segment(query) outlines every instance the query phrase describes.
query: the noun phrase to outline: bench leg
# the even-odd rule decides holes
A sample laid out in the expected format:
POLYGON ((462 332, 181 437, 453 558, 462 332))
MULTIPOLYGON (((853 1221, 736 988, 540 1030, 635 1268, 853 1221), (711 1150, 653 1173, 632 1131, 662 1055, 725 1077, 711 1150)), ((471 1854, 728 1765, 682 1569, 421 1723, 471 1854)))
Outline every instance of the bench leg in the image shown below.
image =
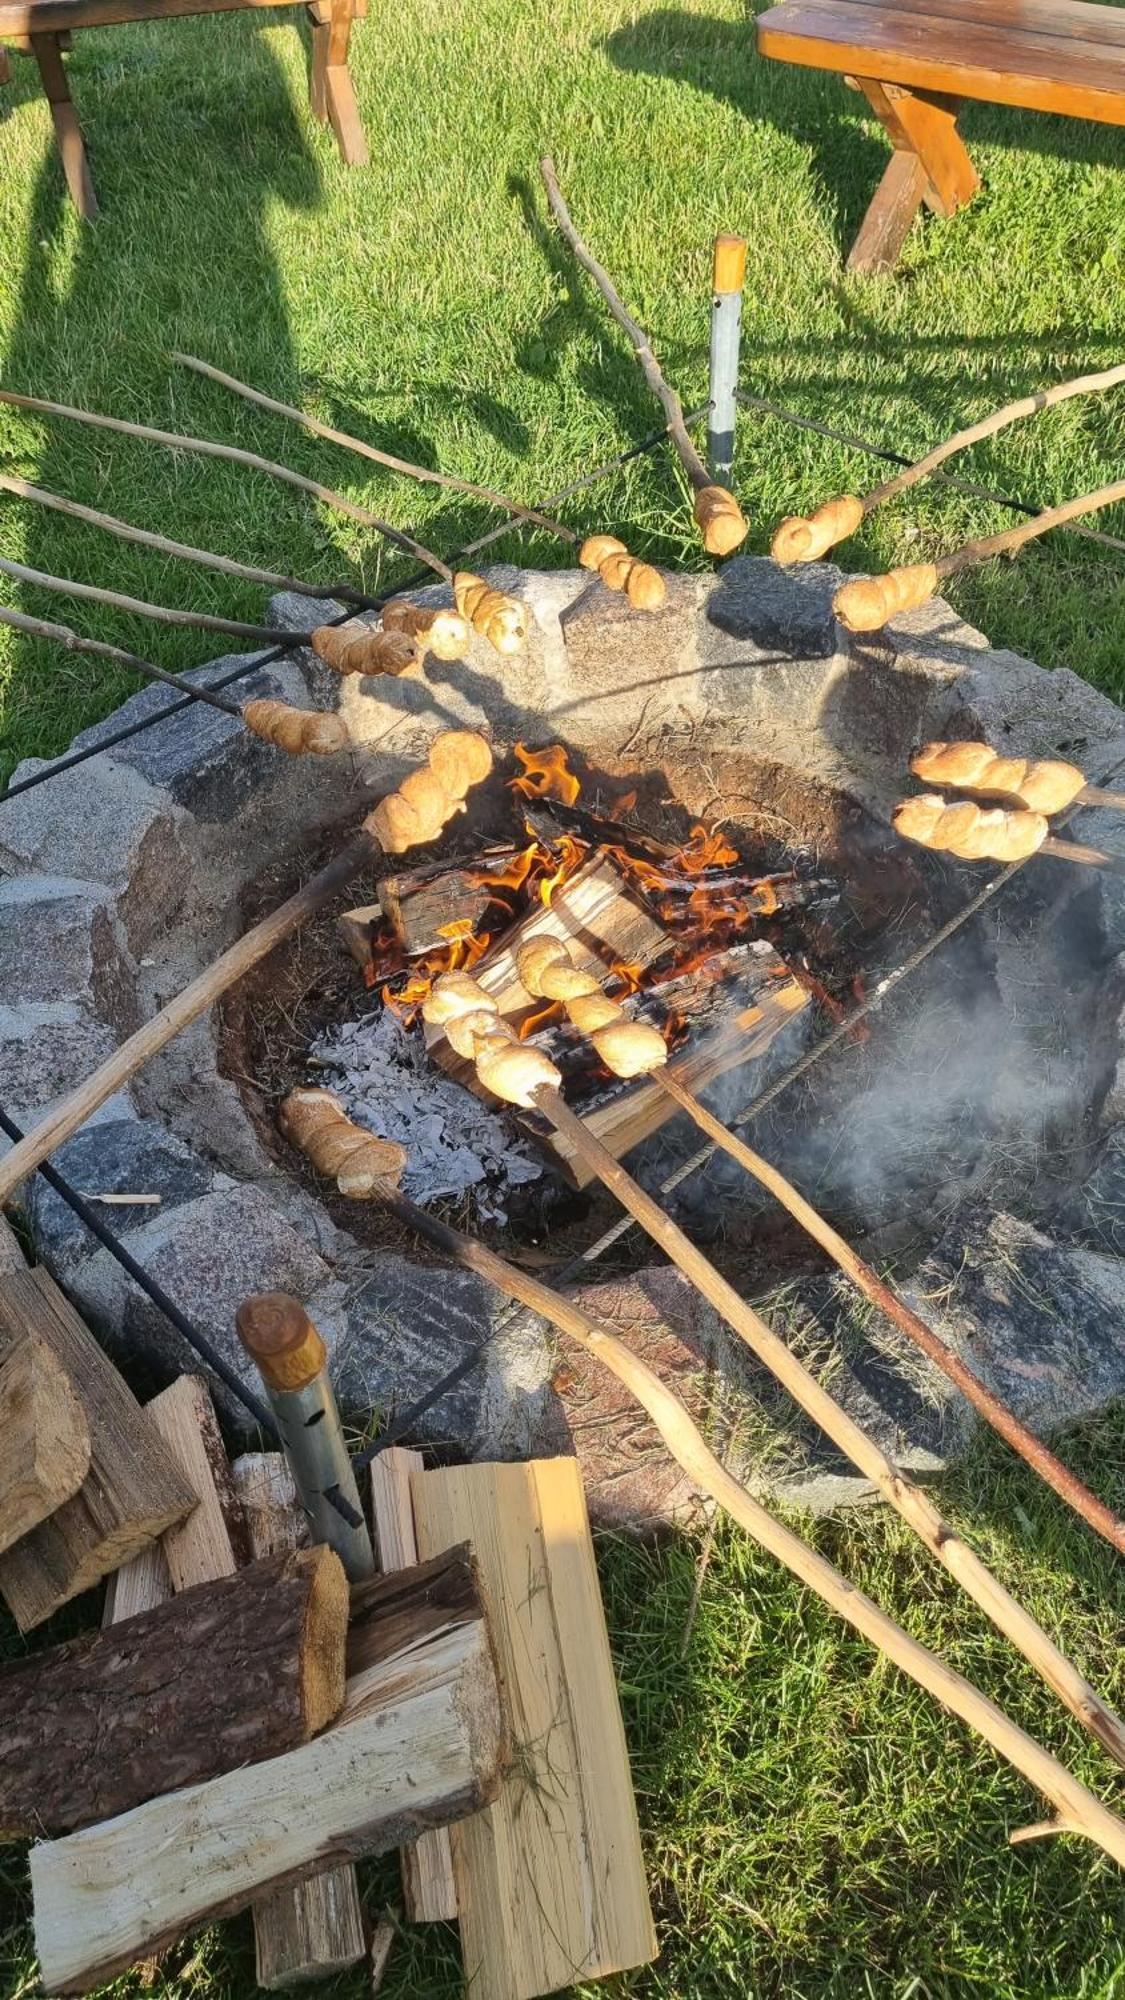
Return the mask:
POLYGON ((56 139, 70 195, 83 220, 94 221, 99 213, 80 127, 70 95, 57 34, 31 34, 30 41, 46 96, 50 105, 56 139))
POLYGON ((0 43, 0 85, 8 84, 10 80, 10 66, 8 52, 4 45, 0 43))
POLYGON ((307 9, 312 33, 312 65, 310 79, 310 104, 314 117, 331 122, 341 155, 347 165, 363 166, 369 164, 369 154, 348 65, 348 57, 354 0, 312 0, 307 9))
POLYGON ((848 269, 859 274, 893 267, 916 211, 923 201, 938 215, 949 217, 968 201, 981 183, 957 129, 958 101, 930 93, 911 92, 902 87, 860 78, 856 82, 888 133, 895 150, 848 259, 848 269))

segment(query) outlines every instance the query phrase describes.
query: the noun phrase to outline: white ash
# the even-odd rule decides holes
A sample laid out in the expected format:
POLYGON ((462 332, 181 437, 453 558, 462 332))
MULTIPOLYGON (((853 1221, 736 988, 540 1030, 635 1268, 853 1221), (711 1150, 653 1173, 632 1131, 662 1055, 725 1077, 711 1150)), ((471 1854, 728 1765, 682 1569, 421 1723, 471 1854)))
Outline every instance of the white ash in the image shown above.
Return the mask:
POLYGON ((403 1191, 424 1206, 440 1197, 469 1196, 481 1220, 506 1221, 505 1196, 508 1190, 541 1177, 542 1165, 509 1131, 504 1118, 431 1064, 420 1029, 408 1030, 389 1008, 377 1013, 325 1033, 309 1051, 317 1082, 331 1087, 353 1120, 374 1134, 403 1144, 410 1158, 402 1180, 403 1191))

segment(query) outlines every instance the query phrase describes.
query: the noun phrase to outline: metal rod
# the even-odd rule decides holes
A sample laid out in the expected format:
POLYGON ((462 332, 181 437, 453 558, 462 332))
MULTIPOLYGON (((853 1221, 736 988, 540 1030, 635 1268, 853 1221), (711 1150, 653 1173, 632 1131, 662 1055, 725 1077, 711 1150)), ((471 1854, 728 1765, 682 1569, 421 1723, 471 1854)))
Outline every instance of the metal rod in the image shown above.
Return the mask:
POLYGON ((708 420, 707 451, 709 468, 713 476, 726 481, 732 475, 735 455, 737 410, 736 390, 739 370, 742 302, 747 246, 744 237, 719 234, 714 242, 710 353, 710 408, 708 420))

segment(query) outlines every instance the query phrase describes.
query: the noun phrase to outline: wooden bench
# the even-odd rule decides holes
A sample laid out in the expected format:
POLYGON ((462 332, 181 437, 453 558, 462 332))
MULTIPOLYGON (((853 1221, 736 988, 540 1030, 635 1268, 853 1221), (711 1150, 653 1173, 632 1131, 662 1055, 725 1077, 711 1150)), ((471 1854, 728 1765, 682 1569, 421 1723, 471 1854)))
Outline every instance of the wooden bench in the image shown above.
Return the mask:
POLYGON ((975 99, 1114 124, 1125 124, 1125 10, 1082 0, 881 0, 784 0, 757 19, 757 50, 768 57, 842 74, 862 91, 889 134, 894 152, 847 261, 849 270, 862 273, 892 267, 921 202, 941 216, 953 215, 975 192, 980 181, 955 124, 963 100, 975 99))
MULTIPOLYGON (((0 0, 0 84, 9 79, 4 45, 34 55, 49 105, 70 195, 83 218, 95 220, 98 209, 82 136, 61 58, 74 30, 139 21, 297 4, 295 0, 0 0)), ((342 157, 349 165, 367 165, 369 156, 348 67, 351 20, 366 13, 366 0, 305 0, 312 33, 310 103, 313 115, 332 124, 342 157)))

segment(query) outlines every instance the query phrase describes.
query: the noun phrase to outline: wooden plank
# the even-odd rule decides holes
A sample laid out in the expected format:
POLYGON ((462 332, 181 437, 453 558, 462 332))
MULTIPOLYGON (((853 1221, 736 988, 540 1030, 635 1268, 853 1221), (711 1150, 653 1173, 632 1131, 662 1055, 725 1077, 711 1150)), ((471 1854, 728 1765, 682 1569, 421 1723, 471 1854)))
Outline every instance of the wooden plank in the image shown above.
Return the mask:
POLYGON ((30 38, 33 33, 59 34, 76 29, 239 10, 246 8, 270 8, 295 5, 297 0, 0 0, 0 30, 9 40, 30 38))
POLYGON ((69 191, 79 215, 86 221, 96 221, 99 212, 81 130, 71 97, 62 59, 59 34, 32 33, 30 39, 44 91, 50 107, 56 141, 69 191))
POLYGON ((866 276, 893 269, 925 195, 928 184, 926 172, 920 160, 911 152, 895 149, 886 167, 847 258, 847 270, 855 275, 866 276))
POLYGON ((30 1854, 36 1945, 46 1991, 85 1993, 147 1953, 250 1903, 256 1896, 335 1863, 389 1850, 430 1824, 441 1824, 481 1809, 497 1792, 504 1736, 495 1665, 465 1551, 455 1558, 388 1580, 396 1593, 396 1612, 386 1617, 388 1581, 380 1578, 361 1592, 370 1616, 352 1635, 361 1664, 349 1679, 344 1710, 336 1723, 316 1740, 284 1755, 150 1801, 127 1814, 59 1840, 36 1843, 30 1854), (436 1587, 445 1569, 460 1591, 436 1587))
POLYGON ((757 19, 756 33, 758 52, 772 58, 870 80, 1116 124, 1125 124, 1125 51, 1117 47, 1070 44, 1063 60, 1059 41, 1048 35, 982 24, 957 30, 951 22, 941 53, 936 52, 932 23, 908 12, 888 7, 877 11, 860 0, 785 1, 757 19))
POLYGON ((333 1551, 318 1549, 267 1559, 230 1576, 196 1586, 148 1612, 0 1668, 0 1831, 6 1834, 65 1832, 132 1809, 158 1793, 203 1781, 288 1750, 322 1729, 338 1713, 343 1700, 349 1597, 344 1571, 333 1551))
MULTIPOLYGON (((400 1447, 390 1447, 377 1456, 371 1466, 372 1515, 380 1569, 385 1573, 403 1570, 416 1564, 419 1556, 411 1497, 411 1478, 422 1473, 425 1464, 420 1453, 400 1447)), ((405 1914, 410 1922, 456 1921, 458 1912, 449 1834, 445 1829, 437 1829, 402 1847, 401 1860, 405 1914)))
POLYGON ((21 1631, 32 1629, 65 1603, 147 1546, 190 1511, 198 1497, 176 1467, 128 1387, 47 1272, 40 1270, 9 1273, 0 1279, 0 1362, 30 1332, 39 1335, 50 1347, 78 1387, 86 1412, 91 1444, 91 1469, 79 1491, 50 1517, 0 1557, 0 1589, 21 1631))
POLYGON ((477 1465, 422 1473, 411 1480, 419 1549, 428 1554, 467 1534, 473 1546, 515 1743, 499 1799, 487 1811, 453 1828, 452 1841, 467 1979, 475 2000, 524 2000, 652 1960, 656 1952, 630 1777, 580 1479, 575 1460, 524 1465, 477 1465))
POLYGON ((4 1446, 0 1461, 0 1553, 31 1531, 77 1493, 89 1471, 91 1454, 89 1426, 73 1381, 51 1347, 31 1333, 14 1347, 0 1367, 0 1435, 4 1446))
MULTIPOLYGON (((1042 37, 1053 37, 1061 43, 1060 60, 1065 62, 1065 51, 1074 41, 1118 48, 1125 47, 1125 16, 1119 6, 1099 4, 1094 0, 895 0, 895 12, 916 16, 934 25, 935 38, 942 37, 937 46, 946 47, 945 37, 975 23, 1003 30, 1016 39, 1029 30, 1042 37)), ((853 0, 856 5, 866 6, 876 17, 888 0, 853 0)))
POLYGON ((162 1541, 117 1570, 109 1579, 102 1622, 105 1627, 166 1601, 175 1592, 231 1573, 252 1554, 246 1528, 206 1380, 186 1374, 146 1404, 145 1413, 164 1441, 171 1459, 199 1495, 199 1502, 183 1523, 168 1530, 162 1541))
MULTIPOLYGON (((259 1899, 253 1905, 257 1986, 276 1991, 339 1971, 363 1957, 367 1949, 365 1925, 354 1866, 347 1863, 259 1899)), ((244 1512, 252 1554, 258 1558, 296 1549, 309 1544, 308 1524, 299 1507, 295 1486, 283 1453, 247 1453, 234 1462, 234 1483, 244 1512)))
POLYGON ((957 129, 958 102, 905 91, 899 86, 861 82, 860 87, 896 147, 916 155, 924 168, 928 183, 926 198, 935 213, 949 218, 979 190, 980 180, 957 129))

